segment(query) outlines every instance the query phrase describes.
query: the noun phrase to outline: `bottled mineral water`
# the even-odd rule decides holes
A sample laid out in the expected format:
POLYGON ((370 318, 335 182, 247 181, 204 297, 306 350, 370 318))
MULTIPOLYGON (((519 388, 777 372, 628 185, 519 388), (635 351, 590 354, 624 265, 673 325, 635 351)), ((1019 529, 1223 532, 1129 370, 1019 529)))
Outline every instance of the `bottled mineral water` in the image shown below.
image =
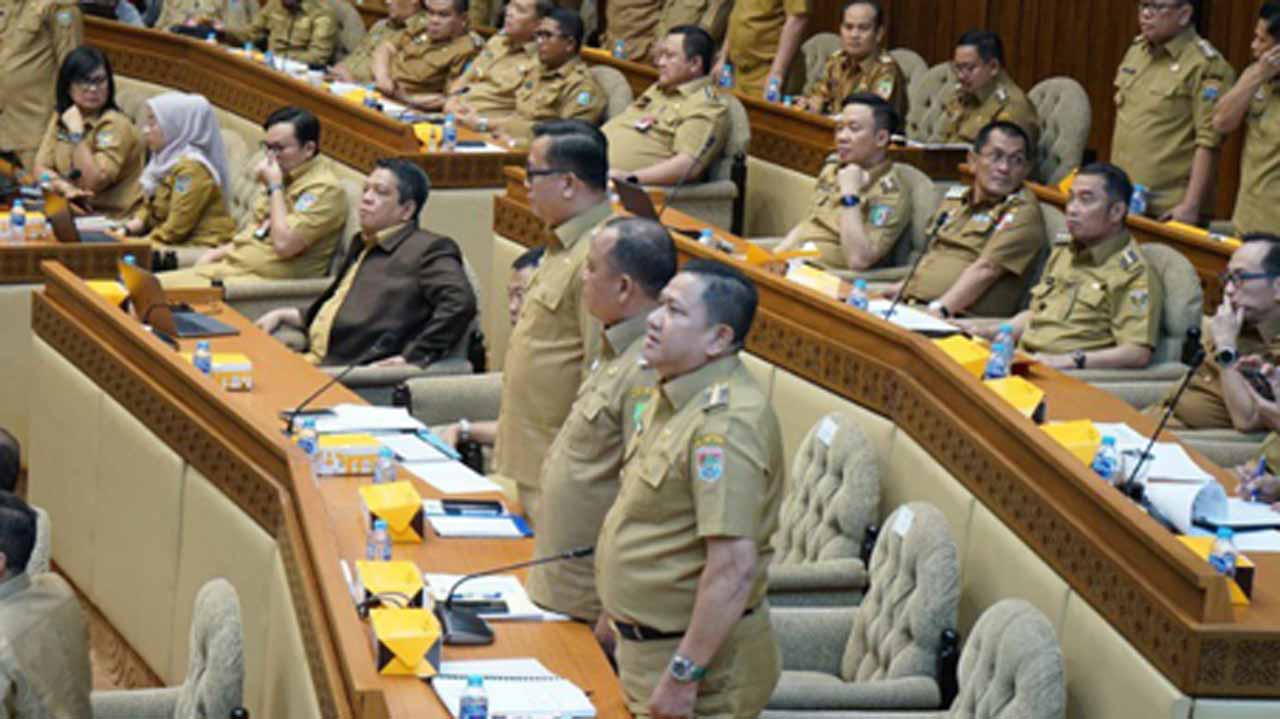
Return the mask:
POLYGON ((445 116, 442 134, 441 149, 447 152, 451 152, 457 150, 458 134, 456 122, 454 114, 450 113, 445 116))
POLYGON ((207 340, 201 340, 197 342, 196 348, 193 354, 193 364, 197 370, 203 374, 208 375, 212 373, 212 355, 210 345, 207 340))
POLYGON ((1105 481, 1114 483, 1120 471, 1120 460, 1114 436, 1107 435, 1102 438, 1102 442, 1093 460, 1091 467, 1095 473, 1105 481))
POLYGON ((1009 376, 1014 353, 1013 326, 1009 323, 1001 323, 996 335, 991 344, 991 353, 983 374, 983 379, 999 379, 1009 376))
POLYGON ((483 676, 473 674, 468 677, 466 689, 461 697, 459 706, 458 719, 488 719, 488 696, 484 684, 483 676))
POLYGON ((373 482, 377 484, 395 482, 397 469, 394 454, 390 447, 384 447, 379 448, 378 456, 374 467, 373 482))
POLYGON ((847 304, 856 309, 866 312, 869 308, 869 300, 866 280, 859 278, 854 281, 852 289, 847 299, 847 304))
POLYGON ((1234 543, 1234 534, 1232 529, 1228 527, 1219 527, 1209 558, 1210 565, 1220 574, 1233 579, 1236 572, 1236 562, 1238 554, 1238 550, 1234 543))

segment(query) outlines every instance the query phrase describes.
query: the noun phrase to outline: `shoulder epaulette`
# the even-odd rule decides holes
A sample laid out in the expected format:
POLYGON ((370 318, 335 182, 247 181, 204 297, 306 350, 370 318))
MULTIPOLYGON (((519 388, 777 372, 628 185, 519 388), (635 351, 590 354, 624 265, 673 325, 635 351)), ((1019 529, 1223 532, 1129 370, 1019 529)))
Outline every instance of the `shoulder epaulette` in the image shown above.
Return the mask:
POLYGON ((1205 56, 1207 58, 1212 59, 1218 56, 1218 52, 1208 40, 1201 37, 1196 43, 1197 46, 1205 56))
POLYGON ((1122 269, 1126 270, 1130 269, 1140 262, 1140 258, 1137 252, 1134 248, 1130 247, 1123 252, 1120 258, 1120 264, 1122 269))
POLYGON ((725 383, 717 383, 708 388, 705 392, 704 396, 704 400, 702 408, 704 412, 708 412, 718 408, 727 407, 729 400, 729 386, 725 383))
POLYGON ((1003 103, 1007 102, 1010 96, 1007 90, 1004 86, 1000 86, 995 91, 994 95, 997 101, 1003 103))
POLYGON ((1065 245, 1070 243, 1072 238, 1069 232, 1065 231, 1057 232, 1052 239, 1052 245, 1065 245))
POLYGON ((897 181, 892 174, 888 174, 881 179, 880 184, 881 190, 885 193, 895 193, 899 191, 899 186, 897 181))
POLYGON ((945 196, 945 199, 950 200, 958 200, 963 198, 967 189, 964 185, 956 185, 949 188, 945 196))

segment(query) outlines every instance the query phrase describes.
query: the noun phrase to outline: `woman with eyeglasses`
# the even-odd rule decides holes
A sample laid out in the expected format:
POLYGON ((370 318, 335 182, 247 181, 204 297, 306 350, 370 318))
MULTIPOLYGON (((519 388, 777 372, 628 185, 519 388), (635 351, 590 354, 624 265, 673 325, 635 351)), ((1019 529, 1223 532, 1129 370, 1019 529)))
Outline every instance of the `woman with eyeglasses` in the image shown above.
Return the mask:
POLYGON ((124 228, 129 235, 143 235, 155 245, 165 246, 182 244, 215 247, 230 239, 235 230, 235 223, 228 211, 226 192, 229 175, 221 133, 215 113, 206 98, 197 94, 168 92, 147 100, 144 106, 142 134, 151 155, 141 177, 142 203, 124 228))
POLYGON ((97 212, 114 217, 123 216, 133 208, 139 196, 138 182, 145 162, 145 151, 131 120, 116 106, 114 81, 109 61, 98 48, 82 46, 70 52, 60 67, 56 88, 56 110, 50 121, 36 156, 35 176, 43 178, 47 172, 53 190, 70 199, 77 199, 97 212))

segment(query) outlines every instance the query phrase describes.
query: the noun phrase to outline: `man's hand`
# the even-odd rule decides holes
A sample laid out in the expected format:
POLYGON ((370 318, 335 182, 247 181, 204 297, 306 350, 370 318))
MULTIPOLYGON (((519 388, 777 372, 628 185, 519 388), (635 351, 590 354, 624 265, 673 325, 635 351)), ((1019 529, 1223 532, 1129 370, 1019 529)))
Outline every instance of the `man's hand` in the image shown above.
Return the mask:
POLYGON ((1241 77, 1241 82, 1250 82, 1262 85, 1269 82, 1280 74, 1280 45, 1276 45, 1263 54, 1258 60, 1246 68, 1241 77))
POLYGON ((376 89, 384 96, 390 98, 394 98, 398 97, 398 89, 394 80, 388 79, 385 82, 381 81, 376 82, 376 89))
POLYGON ((593 628, 593 633, 598 643, 607 656, 613 657, 616 650, 616 638, 609 624, 607 616, 603 612, 596 622, 593 628))
POLYGON ((199 257, 196 263, 197 265, 210 264, 219 261, 231 251, 232 245, 228 243, 222 246, 208 250, 199 257))
POLYGON ((438 434, 439 438, 448 446, 452 447, 456 447, 459 439, 460 431, 459 423, 453 423, 443 428, 438 434))
POLYGON ((379 360, 372 363, 368 366, 377 367, 401 367, 408 366, 409 362, 401 355, 396 355, 379 360))
POLYGON ((1220 350, 1226 348, 1237 348, 1238 337, 1243 323, 1243 310, 1233 306, 1229 298, 1224 295, 1223 300, 1211 321, 1210 332, 1216 348, 1220 350))
POLYGON ((870 173, 855 163, 850 163, 838 170, 837 179, 839 188, 842 195, 861 195, 865 189, 870 179, 870 173))
POLYGON ((269 186, 275 184, 283 184, 284 176, 278 162, 273 154, 266 153, 255 168, 255 172, 258 180, 265 185, 269 186))
POLYGON ((343 64, 339 64, 330 68, 329 74, 331 78, 343 82, 351 83, 355 81, 354 77, 350 70, 343 64))
POLYGON ((883 292, 884 297, 892 300, 898 296, 905 288, 905 282, 898 282, 887 286, 883 292))
POLYGON ((1059 354, 1036 354, 1033 358, 1045 365, 1058 370, 1066 370, 1075 368, 1074 360, 1069 355, 1059 354))
POLYGON ((683 683, 675 681, 668 671, 664 673, 649 699, 648 706, 652 719, 686 719, 694 716, 694 709, 699 685, 695 682, 683 683))
POLYGON ((280 326, 284 322, 285 314, 289 312, 291 308, 277 308, 266 313, 260 317, 255 323, 257 327, 267 334, 273 334, 280 326))
POLYGON ((1161 222, 1175 221, 1194 226, 1198 225, 1200 218, 1199 208, 1190 205, 1184 201, 1180 203, 1159 218, 1161 222))
POLYGON ((77 134, 83 134, 85 128, 83 118, 80 110, 77 105, 73 104, 61 114, 61 121, 70 133, 77 134))
POLYGON ((124 232, 128 235, 136 236, 142 234, 145 228, 145 224, 141 219, 135 218, 130 220, 123 225, 124 232))
POLYGON ((1280 479, 1270 474, 1264 474, 1263 476, 1242 481, 1237 490, 1238 495, 1242 498, 1270 504, 1280 501, 1280 479))

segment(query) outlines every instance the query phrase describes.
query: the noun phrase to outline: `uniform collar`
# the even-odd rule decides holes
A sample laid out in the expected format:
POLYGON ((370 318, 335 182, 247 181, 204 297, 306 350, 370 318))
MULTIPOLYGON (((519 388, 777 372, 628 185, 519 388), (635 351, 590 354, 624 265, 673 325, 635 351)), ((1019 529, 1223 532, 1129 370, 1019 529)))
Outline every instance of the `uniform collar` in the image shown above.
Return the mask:
POLYGON ((862 74, 868 74, 880 63, 881 53, 879 50, 872 50, 874 51, 861 61, 855 63, 861 75, 862 74))
POLYGON ((1073 241, 1069 244, 1076 263, 1094 266, 1101 266, 1114 255, 1126 248, 1131 240, 1128 231, 1122 229, 1114 235, 1098 242, 1087 246, 1081 246, 1073 241))
POLYGON ((554 70, 549 69, 543 64, 541 75, 543 77, 566 77, 575 71, 577 66, 582 64, 583 62, 580 56, 574 56, 554 70))
POLYGON ((0 583, 0 602, 29 588, 31 581, 29 575, 25 572, 19 572, 8 579, 0 583))
POLYGON ((642 312, 634 316, 618 322, 611 326, 604 329, 605 339, 604 346, 608 357, 612 357, 622 354, 635 342, 641 339, 646 334, 648 312, 642 312))
POLYGON ((362 232, 360 238, 366 246, 376 245, 384 251, 390 253, 394 251, 398 245, 411 235, 416 228, 412 221, 391 226, 377 232, 373 243, 369 243, 362 232))
POLYGON ((731 375, 741 364, 738 352, 730 354, 711 361, 692 371, 661 383, 661 392, 677 411, 682 408, 704 390, 731 375))
POLYGON ((1197 38, 1197 34, 1194 27, 1189 26, 1161 45, 1153 45, 1147 42, 1147 48, 1150 53, 1154 54, 1159 50, 1163 50, 1169 53, 1169 55, 1175 58, 1179 57, 1197 38))
POLYGON ((317 151, 316 155, 299 165, 290 172, 285 174, 285 185, 291 184, 305 176, 320 164, 320 155, 317 151))
POLYGON ((986 86, 973 93, 965 93, 978 105, 985 103, 995 92, 1007 83, 1011 83, 1011 79, 1003 67, 994 79, 986 86))
POLYGON ((666 89, 656 85, 662 94, 670 96, 678 95, 684 97, 688 97, 698 92, 702 91, 709 86, 712 78, 708 75, 704 75, 692 79, 675 87, 670 89, 666 89))
POLYGON ((612 214, 612 207, 607 197, 599 203, 567 220, 552 230, 563 248, 569 249, 590 229, 612 214))
MULTIPOLYGON (((1007 195, 1000 197, 993 196, 981 203, 975 201, 976 192, 973 185, 966 189, 962 199, 963 203, 968 207, 975 210, 980 209, 997 207, 1004 204, 1019 194, 1022 190, 1017 190, 1007 195)), ((976 177, 974 182, 977 182, 976 177)))

